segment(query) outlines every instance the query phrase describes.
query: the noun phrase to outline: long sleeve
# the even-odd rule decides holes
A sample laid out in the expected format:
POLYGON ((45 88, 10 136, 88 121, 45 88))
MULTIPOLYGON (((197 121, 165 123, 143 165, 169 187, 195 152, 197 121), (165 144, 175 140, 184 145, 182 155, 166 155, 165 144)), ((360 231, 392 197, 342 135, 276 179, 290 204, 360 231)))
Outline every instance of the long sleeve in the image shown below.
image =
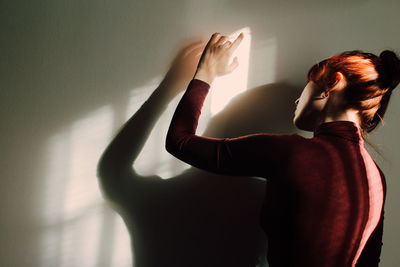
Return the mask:
POLYGON ((195 135, 196 130, 202 106, 210 88, 209 84, 201 80, 193 79, 189 84, 187 89, 178 105, 174 114, 167 134, 166 145, 167 151, 176 157, 191 165, 211 172, 228 175, 246 176, 273 177, 277 165, 282 158, 289 155, 290 143, 294 135, 273 134, 261 133, 253 134, 232 138, 215 138, 195 135))

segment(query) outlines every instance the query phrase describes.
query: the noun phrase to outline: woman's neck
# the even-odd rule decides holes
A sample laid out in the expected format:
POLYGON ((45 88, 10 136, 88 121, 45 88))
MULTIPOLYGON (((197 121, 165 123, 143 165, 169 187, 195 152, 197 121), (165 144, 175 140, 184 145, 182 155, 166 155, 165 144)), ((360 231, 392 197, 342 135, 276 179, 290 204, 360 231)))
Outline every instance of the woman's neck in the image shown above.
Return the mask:
POLYGON ((336 121, 351 121, 355 123, 360 128, 360 120, 359 111, 355 109, 351 108, 346 108, 344 104, 345 102, 343 97, 341 93, 337 93, 333 95, 332 94, 321 113, 319 123, 329 122, 336 121))
POLYGON ((358 112, 357 110, 347 110, 344 112, 333 114, 326 114, 326 115, 321 117, 320 123, 326 122, 339 121, 351 121, 357 124, 358 128, 360 124, 358 112))

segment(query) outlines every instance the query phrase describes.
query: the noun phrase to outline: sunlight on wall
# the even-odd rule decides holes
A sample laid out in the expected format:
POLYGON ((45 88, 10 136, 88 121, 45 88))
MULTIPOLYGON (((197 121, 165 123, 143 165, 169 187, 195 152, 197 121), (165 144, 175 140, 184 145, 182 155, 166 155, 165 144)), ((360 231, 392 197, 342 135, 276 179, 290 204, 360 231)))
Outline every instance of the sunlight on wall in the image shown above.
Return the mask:
MULTIPOLYGON (((47 163, 47 182, 43 198, 43 231, 41 249, 41 266, 46 267, 58 266, 62 267, 81 266, 114 266, 123 267, 132 265, 131 245, 128 231, 122 219, 108 205, 102 198, 96 175, 96 167, 101 154, 109 143, 116 130, 120 128, 120 115, 111 105, 107 105, 85 116, 71 125, 62 129, 48 140, 47 163)), ((144 147, 133 166, 139 175, 157 175, 164 179, 175 176, 191 166, 176 159, 165 150, 165 137, 174 111, 184 92, 180 92, 171 102, 158 119, 144 147)), ((249 61, 251 41, 251 33, 249 28, 243 28, 229 35, 234 39, 241 32, 245 32, 245 38, 233 56, 238 56, 240 65, 233 73, 216 79, 212 86, 210 96, 206 98, 198 125, 197 134, 203 134, 211 117, 223 109, 233 97, 247 89, 249 61)), ((122 115, 123 123, 129 119, 143 104, 157 87, 163 77, 157 77, 140 87, 131 91, 125 111, 122 115)), ((277 48, 269 43, 263 50, 267 54, 270 61, 277 48)), ((268 70, 274 70, 268 64, 268 70)))
MULTIPOLYGON (((168 157, 167 153, 162 149, 164 140, 160 131, 159 121, 163 122, 167 119, 164 114, 158 121, 144 147, 137 159, 134 165, 135 170, 141 175, 153 175, 156 173, 160 172, 159 166, 165 167, 167 165, 168 157), (157 132, 155 138, 154 136, 154 132, 157 132)), ((129 96, 129 99, 125 115, 125 121, 127 121, 130 117, 134 115, 137 110, 142 106, 151 94, 157 87, 161 81, 162 77, 158 77, 140 87, 132 90, 129 96)), ((161 131, 166 133, 165 128, 161 131)), ((165 126, 165 123, 162 125, 165 126)))
POLYGON ((106 144, 111 133, 112 119, 110 106, 98 110, 85 118, 78 121, 70 128, 70 143, 69 154, 70 156, 68 169, 70 177, 67 181, 65 189, 64 216, 68 220, 82 215, 88 208, 101 199, 100 190, 91 190, 91 188, 98 188, 97 179, 93 179, 96 175, 96 169, 92 167, 97 165, 98 158, 106 144))
POLYGON ((239 46, 235 51, 231 57, 230 61, 235 57, 237 57, 239 62, 239 66, 231 73, 227 75, 219 77, 214 81, 212 85, 212 89, 210 93, 211 97, 211 115, 214 115, 224 109, 224 108, 230 101, 233 97, 246 90, 247 90, 249 61, 251 42, 251 32, 249 27, 245 27, 229 35, 229 41, 234 41, 241 32, 245 33, 244 34, 244 38, 241 42, 239 46))
MULTIPOLYGON (((178 160, 169 154, 165 149, 165 139, 172 116, 184 92, 181 92, 171 101, 166 109, 158 119, 149 137, 136 161, 133 166, 136 172, 140 175, 144 176, 153 175, 157 175, 164 179, 176 176, 177 175, 190 166, 178 160)), ((157 77, 139 88, 132 90, 129 99, 125 120, 128 120, 141 106, 160 83, 163 77, 157 77)), ((199 122, 198 129, 198 133, 201 133, 205 131, 208 121, 210 118, 210 100, 206 99, 199 122)))
MULTIPOLYGON (((199 121, 196 134, 201 135, 206 130, 207 124, 213 115, 222 110, 234 96, 246 90, 247 88, 247 83, 251 38, 250 28, 246 27, 236 31, 230 35, 232 39, 237 37, 240 32, 244 32, 245 36, 240 45, 232 56, 232 58, 237 56, 239 61, 239 66, 231 74, 221 77, 216 78, 213 83, 210 92, 209 97, 206 98, 199 121)), ((157 175, 165 179, 173 177, 190 167, 189 165, 172 157, 165 149, 165 137, 174 111, 183 94, 183 91, 170 103, 167 109, 161 116, 156 124, 134 166, 137 173, 144 176, 151 175, 157 175)), ((149 95, 158 85, 163 77, 158 77, 142 87, 132 91, 125 120, 128 120, 140 106, 147 99, 149 95)))
MULTIPOLYGON (((43 200, 44 233, 41 247, 42 251, 42 266, 99 266, 99 253, 103 245, 102 240, 106 239, 104 235, 114 235, 115 229, 105 229, 106 224, 103 224, 105 203, 100 193, 99 187, 96 176, 96 166, 100 155, 110 140, 113 120, 111 106, 105 106, 88 115, 84 118, 74 123, 71 127, 63 129, 60 133, 49 139, 48 148, 48 166, 47 185, 43 200)), ((116 251, 118 247, 108 247, 112 256, 112 250, 116 251)), ((125 247, 129 248, 129 243, 125 242, 125 247)), ((122 259, 126 261, 126 256, 122 259)))

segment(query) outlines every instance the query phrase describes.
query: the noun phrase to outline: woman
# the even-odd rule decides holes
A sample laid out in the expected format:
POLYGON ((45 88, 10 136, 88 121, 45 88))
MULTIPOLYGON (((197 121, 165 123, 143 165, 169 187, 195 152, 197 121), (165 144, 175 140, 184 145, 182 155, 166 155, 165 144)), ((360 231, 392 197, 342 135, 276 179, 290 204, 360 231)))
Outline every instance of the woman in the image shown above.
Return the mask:
POLYGON ((243 39, 242 33, 233 42, 215 32, 208 42, 200 59, 196 73, 176 109, 167 135, 166 149, 176 157, 196 167, 221 174, 265 177, 268 182, 265 205, 261 215, 261 223, 268 237, 268 266, 319 266, 378 266, 382 242, 383 220, 386 185, 384 175, 364 147, 364 137, 375 128, 383 117, 392 91, 400 82, 400 61, 394 52, 386 50, 378 57, 372 54, 359 51, 348 51, 319 62, 310 69, 307 84, 298 100, 293 123, 300 129, 314 132, 313 138, 306 138, 296 134, 276 134, 260 133, 232 138, 214 138, 195 135, 198 120, 204 100, 215 77, 232 72, 239 65, 236 58, 228 65, 229 58, 243 39))

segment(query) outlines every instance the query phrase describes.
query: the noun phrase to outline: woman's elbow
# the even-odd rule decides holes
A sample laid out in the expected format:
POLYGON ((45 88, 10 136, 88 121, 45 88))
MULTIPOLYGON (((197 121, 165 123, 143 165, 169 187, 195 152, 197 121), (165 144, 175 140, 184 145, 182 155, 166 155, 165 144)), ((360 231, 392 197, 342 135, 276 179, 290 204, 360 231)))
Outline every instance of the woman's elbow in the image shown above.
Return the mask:
POLYGON ((184 145, 188 139, 190 137, 186 136, 182 136, 178 137, 170 135, 167 135, 165 146, 166 150, 171 154, 176 157, 179 157, 183 149, 184 145))

